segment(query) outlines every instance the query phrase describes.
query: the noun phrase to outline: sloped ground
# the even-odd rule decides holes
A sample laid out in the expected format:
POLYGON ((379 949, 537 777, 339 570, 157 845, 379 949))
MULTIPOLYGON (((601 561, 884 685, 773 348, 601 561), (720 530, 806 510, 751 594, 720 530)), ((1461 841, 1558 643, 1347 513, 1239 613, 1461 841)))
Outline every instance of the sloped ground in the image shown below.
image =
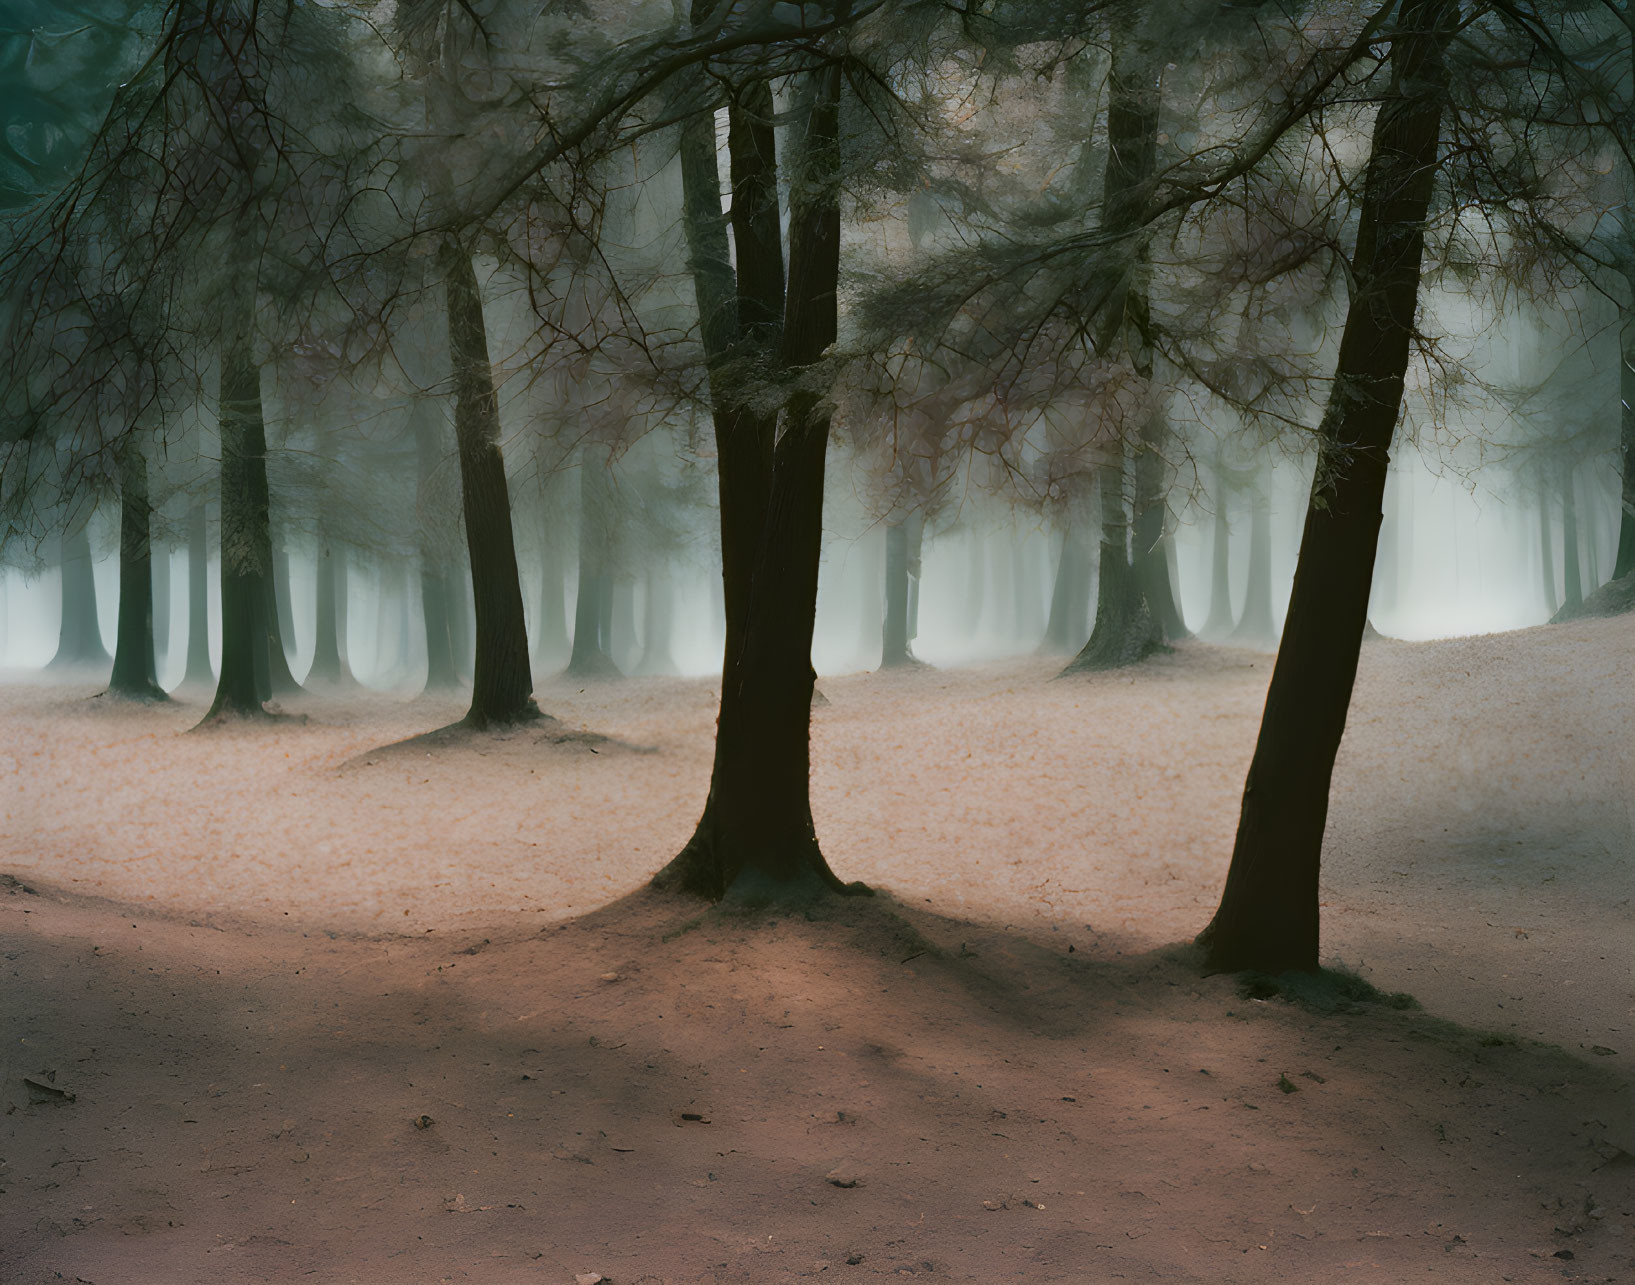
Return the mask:
POLYGON ((434 703, 302 701, 310 722, 179 736, 200 711, 111 708, 53 688, 5 689, 5 867, 41 891, 0 895, 6 1108, 0 1127, 0 1281, 559 1280, 773 1281, 810 1278, 1244 1281, 1621 1279, 1635 1273, 1629 1097, 1631 659, 1627 621, 1593 621, 1484 639, 1369 646, 1337 778, 1324 891, 1326 946, 1384 987, 1414 992, 1427 1009, 1324 1012, 1204 978, 1172 947, 1207 919, 1224 867, 1270 658, 1195 645, 1126 674, 1048 683, 1047 665, 828 679, 814 731, 814 810, 837 870, 891 888, 895 901, 849 902, 817 918, 737 915, 626 893, 687 836, 708 776, 711 687, 658 681, 541 692, 563 723, 622 743, 502 737, 439 748, 429 757, 371 753, 457 715, 434 703))

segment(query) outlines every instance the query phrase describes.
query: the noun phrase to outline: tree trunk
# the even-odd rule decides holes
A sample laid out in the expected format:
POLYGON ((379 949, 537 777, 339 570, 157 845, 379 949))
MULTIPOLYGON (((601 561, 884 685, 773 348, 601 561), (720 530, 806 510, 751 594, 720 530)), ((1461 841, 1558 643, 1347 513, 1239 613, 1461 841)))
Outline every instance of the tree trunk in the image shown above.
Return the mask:
POLYGON ((1399 415, 1417 304, 1425 221, 1437 166, 1441 117, 1448 90, 1443 54, 1459 15, 1455 0, 1404 0, 1390 48, 1390 88, 1379 106, 1364 180, 1350 299, 1332 393, 1318 432, 1319 452, 1289 610, 1244 795, 1234 851, 1220 906, 1199 939, 1211 969, 1316 970, 1319 941, 1318 875, 1333 764, 1343 733, 1364 629, 1392 440, 1399 415))
POLYGON ((1135 462, 1136 486, 1136 515, 1133 533, 1133 560, 1139 587, 1157 628, 1161 642, 1181 641, 1191 636, 1178 605, 1170 576, 1167 555, 1166 523, 1168 508, 1163 482, 1166 468, 1164 453, 1168 440, 1168 427, 1162 413, 1155 413, 1144 423, 1141 443, 1135 462))
POLYGON ((61 614, 58 649, 51 663, 53 668, 103 666, 110 661, 99 630, 92 556, 86 525, 82 525, 65 533, 62 543, 61 589, 61 614))
POLYGON ((577 678, 616 678, 622 676, 609 651, 611 640, 612 579, 604 557, 609 525, 606 507, 604 467, 587 447, 580 455, 580 514, 579 565, 573 645, 566 673, 577 678))
POLYGON ((320 531, 316 568, 315 647, 308 680, 319 679, 331 684, 355 685, 347 651, 346 634, 348 599, 348 582, 344 548, 320 531))
MULTIPOLYGON (((1160 95, 1159 81, 1146 41, 1122 18, 1115 21, 1107 114, 1108 145, 1102 217, 1105 230, 1132 238, 1134 245, 1118 279, 1107 281, 1105 305, 1098 319, 1097 348, 1109 353, 1122 347, 1137 374, 1150 384, 1154 374, 1148 296, 1149 258, 1139 212, 1155 170, 1160 95)), ((1163 647, 1159 612, 1145 591, 1161 581, 1151 558, 1162 535, 1163 502, 1159 494, 1163 463, 1160 453, 1164 430, 1156 409, 1140 427, 1140 458, 1137 463, 1137 517, 1147 525, 1136 529, 1135 558, 1130 555, 1131 528, 1125 496, 1124 442, 1112 443, 1109 460, 1101 469, 1102 532, 1096 618, 1090 639, 1063 673, 1114 668, 1135 663, 1163 647)), ((1167 593, 1167 570, 1160 577, 1167 593)))
POLYGON ((260 371, 254 359, 251 326, 252 298, 245 298, 227 319, 220 358, 219 408, 221 468, 221 551, 220 562, 222 650, 216 695, 205 721, 225 716, 256 717, 265 715, 267 649, 272 611, 270 582, 271 558, 265 478, 265 440, 260 387, 260 371), (256 464, 262 465, 258 486, 256 464))
POLYGON ((1235 618, 1232 603, 1230 580, 1230 556, 1228 506, 1229 486, 1217 454, 1215 505, 1211 559, 1211 593, 1209 613, 1202 631, 1207 637, 1220 638, 1232 633, 1235 618))
POLYGON ((771 97, 763 81, 742 86, 728 111, 737 263, 736 331, 721 324, 729 316, 722 291, 725 241, 706 114, 689 122, 683 137, 684 216, 711 372, 720 472, 723 557, 728 636, 710 794, 698 827, 685 849, 655 877, 655 886, 720 898, 728 893, 755 898, 844 890, 822 856, 809 808, 809 728, 814 679, 810 656, 815 614, 829 412, 813 389, 798 387, 784 406, 783 432, 774 445, 771 420, 746 408, 726 363, 728 356, 762 355, 792 374, 814 363, 835 340, 839 253, 838 110, 841 71, 837 61, 813 73, 802 170, 791 181, 790 270, 780 338, 775 305, 783 292, 771 97))
POLYGON ((210 657, 208 593, 208 526, 205 506, 201 504, 194 508, 190 524, 188 554, 189 593, 187 658, 183 684, 211 684, 215 678, 210 657))
POLYGON ((1553 525, 1550 498, 1547 492, 1541 492, 1539 499, 1539 530, 1545 604, 1547 617, 1554 615, 1561 605, 1555 577, 1555 558, 1553 544, 1553 525))
POLYGON ((1251 521, 1248 577, 1243 608, 1238 624, 1231 636, 1232 640, 1257 645, 1272 642, 1277 638, 1273 616, 1271 575, 1271 529, 1268 497, 1256 495, 1251 506, 1251 521))
POLYGON ((455 392, 455 429, 462 489, 462 502, 475 605, 475 635, 472 701, 464 723, 475 728, 512 724, 540 716, 531 695, 532 679, 506 478, 499 439, 500 427, 478 282, 468 253, 451 239, 445 242, 440 256, 445 278, 449 341, 455 392))
POLYGON ((169 699, 157 682, 153 624, 154 616, 151 544, 151 519, 146 460, 140 447, 132 440, 121 453, 120 591, 116 648, 109 688, 111 693, 143 701, 161 701, 169 699))
POLYGON ((1563 609, 1575 613, 1583 603, 1583 577, 1581 568, 1574 472, 1571 465, 1563 466, 1561 482, 1563 522, 1562 544, 1563 548, 1563 609))
POLYGON ((433 415, 417 412, 411 417, 417 446, 417 508, 421 515, 419 561, 422 616, 425 636, 427 665, 426 690, 438 691, 455 689, 460 685, 461 675, 456 653, 453 592, 448 565, 432 536, 436 524, 430 519, 435 510, 434 480, 442 457, 433 415))
POLYGON ((1134 664, 1162 647, 1159 631, 1141 589, 1128 552, 1128 520, 1124 492, 1124 467, 1121 445, 1114 444, 1115 455, 1099 471, 1102 516, 1096 612, 1091 637, 1063 673, 1106 670, 1134 664))
POLYGON ((1612 579, 1621 579, 1635 569, 1635 277, 1628 282, 1633 305, 1626 313, 1621 337, 1620 384, 1620 412, 1621 516, 1616 559, 1612 579))
POLYGON ((906 522, 897 522, 888 526, 885 533, 885 613, 882 631, 882 668, 905 666, 915 662, 909 647, 909 531, 906 522))

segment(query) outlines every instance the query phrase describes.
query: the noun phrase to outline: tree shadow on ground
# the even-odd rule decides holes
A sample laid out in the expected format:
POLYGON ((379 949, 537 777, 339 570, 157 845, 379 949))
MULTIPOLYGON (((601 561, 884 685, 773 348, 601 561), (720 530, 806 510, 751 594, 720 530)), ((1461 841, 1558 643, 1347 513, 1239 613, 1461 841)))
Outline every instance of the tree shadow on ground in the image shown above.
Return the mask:
POLYGON ((551 715, 543 714, 523 722, 476 727, 462 721, 367 750, 342 762, 340 770, 352 770, 407 757, 444 756, 469 751, 480 755, 502 746, 536 747, 546 753, 558 752, 574 755, 643 755, 659 753, 656 747, 643 746, 584 729, 575 729, 551 715))
POLYGON ((312 1270, 390 1280, 476 1273, 501 1284, 595 1272, 615 1280, 790 1281, 852 1267, 858 1280, 944 1273, 1062 1283, 1132 1274, 1183 1282, 1330 1280, 1360 1262, 1371 1279, 1541 1279, 1573 1254, 1574 1269, 1614 1276, 1630 1165, 1594 1121, 1617 1077, 1550 1047, 1484 1043, 1482 1034, 1354 995, 1351 1011, 1325 1011, 1228 977, 1201 977, 1188 947, 1115 955, 1060 929, 1025 933, 874 898, 746 910, 639 892, 585 916, 536 929, 519 920, 480 931, 367 938, 153 920, 121 906, 0 887, 0 925, 12 971, 0 1008, 27 1055, 6 1077, 54 1072, 75 1101, 22 1101, 0 1123, 17 1199, 0 1207, 0 1278, 177 1278, 182 1265, 208 1262, 219 1281, 312 1270))

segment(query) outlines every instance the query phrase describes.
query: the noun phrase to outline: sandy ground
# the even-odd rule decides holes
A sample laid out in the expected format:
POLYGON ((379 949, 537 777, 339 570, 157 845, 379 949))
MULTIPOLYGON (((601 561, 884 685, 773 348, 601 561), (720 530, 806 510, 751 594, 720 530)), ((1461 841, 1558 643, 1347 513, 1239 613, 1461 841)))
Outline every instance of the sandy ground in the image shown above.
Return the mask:
POLYGON ((1635 1138, 1631 1123, 1635 630, 1626 618, 1428 644, 1370 643, 1336 779, 1325 872, 1325 952, 1423 1010, 1247 998, 1230 978, 1200 979, 1183 949, 1218 896, 1270 657, 1193 644, 1130 673, 1051 682, 1048 662, 828 679, 814 721, 814 815, 834 868, 891 894, 816 916, 740 916, 635 892, 690 831, 707 784, 715 689, 707 682, 650 680, 539 691, 559 724, 453 746, 381 748, 458 716, 460 702, 312 694, 289 704, 306 721, 185 735, 203 703, 141 709, 20 681, 0 689, 0 867, 37 891, 2 890, 0 1281, 573 1281, 776 1281, 811 1277, 1206 1281, 1635 1279, 1635 1138))

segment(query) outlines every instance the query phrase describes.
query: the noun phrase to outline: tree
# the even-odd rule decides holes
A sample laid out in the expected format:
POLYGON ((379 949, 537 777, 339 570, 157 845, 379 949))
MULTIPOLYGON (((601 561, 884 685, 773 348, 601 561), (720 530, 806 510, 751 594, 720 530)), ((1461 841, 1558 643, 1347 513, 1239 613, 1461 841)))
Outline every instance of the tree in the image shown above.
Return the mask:
POLYGON ((1379 102, 1363 184, 1356 247, 1350 258, 1353 282, 1332 392, 1319 429, 1319 453, 1289 609, 1245 790, 1233 857, 1220 907, 1198 939, 1209 967, 1225 970, 1315 970, 1318 962, 1318 876, 1333 764, 1343 732, 1365 625, 1390 448, 1401 406, 1418 301, 1426 218, 1435 180, 1448 87, 1445 51, 1460 17, 1454 0, 1404 0, 1396 16, 1388 55, 1389 85, 1379 102))
POLYGON ((151 517, 147 461, 138 440, 127 442, 121 457, 120 592, 116 648, 109 689, 110 693, 145 701, 163 701, 169 699, 157 680, 155 655, 154 604, 151 547, 151 517))
MULTIPOLYGON (((810 654, 815 613, 825 459, 831 422, 818 363, 836 337, 840 247, 840 165, 841 55, 831 47, 821 62, 801 69, 799 111, 804 127, 789 175, 788 284, 777 203, 779 178, 772 91, 764 74, 737 78, 727 100, 734 258, 728 256, 712 115, 697 102, 682 126, 683 213, 709 380, 717 443, 727 640, 711 785, 702 818, 687 845, 654 879, 655 886, 709 897, 801 894, 846 890, 822 856, 809 807, 809 722, 814 683, 810 654), (784 391, 777 404, 761 399, 749 372, 774 374, 784 391)), ((699 0, 691 14, 695 26, 715 15, 699 0)))

